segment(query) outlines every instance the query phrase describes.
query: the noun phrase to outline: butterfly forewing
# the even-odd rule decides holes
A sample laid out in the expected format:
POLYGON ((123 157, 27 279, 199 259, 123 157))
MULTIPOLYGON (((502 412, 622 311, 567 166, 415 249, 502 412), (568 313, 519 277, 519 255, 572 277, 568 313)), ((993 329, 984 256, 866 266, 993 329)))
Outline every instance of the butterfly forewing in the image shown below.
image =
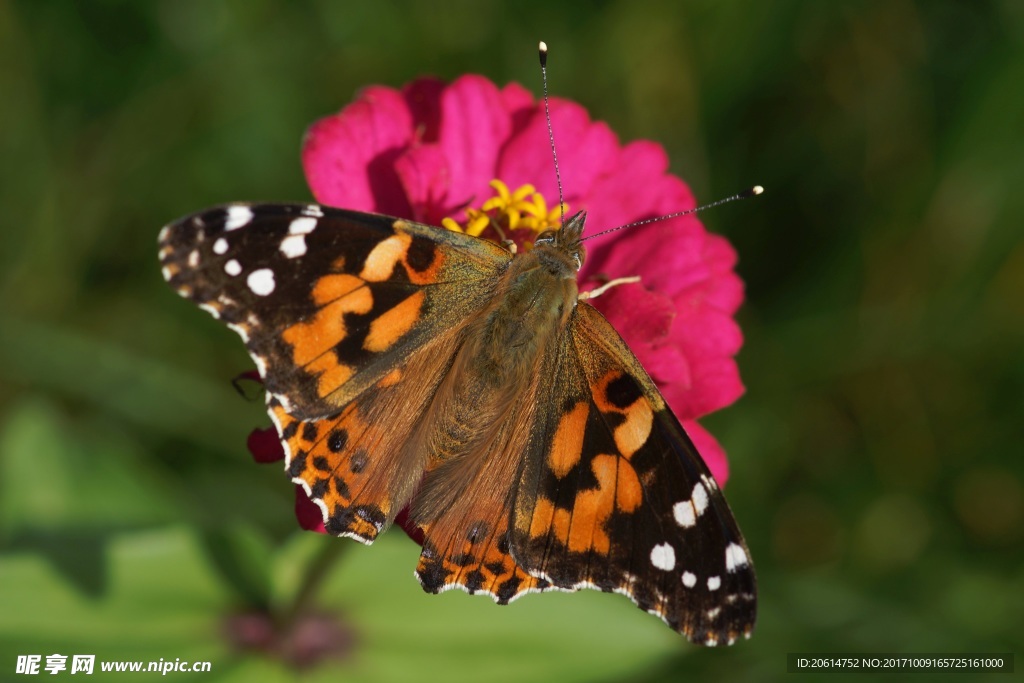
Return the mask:
POLYGON ((498 246, 456 233, 380 216, 302 204, 234 204, 207 210, 174 222, 160 234, 160 254, 164 275, 173 287, 241 335, 268 389, 268 409, 285 447, 287 472, 322 507, 327 531, 370 543, 407 502, 423 473, 426 454, 404 447, 460 345, 464 324, 491 298, 497 277, 511 256, 498 246))
POLYGON ((566 590, 587 587, 623 593, 695 642, 705 644, 728 643, 751 632, 755 617, 755 578, 746 547, 730 511, 712 476, 650 379, 613 328, 593 307, 581 302, 567 330, 562 352, 544 362, 554 380, 548 384, 546 417, 536 422, 532 449, 523 468, 513 508, 512 553, 526 570, 566 590))
POLYGON ((329 416, 387 375, 411 351, 446 331, 460 328, 491 296, 496 277, 511 257, 498 246, 468 236, 383 216, 301 204, 234 204, 207 210, 174 222, 161 233, 160 253, 164 276, 174 288, 241 334, 268 388, 294 417, 305 419, 329 416))

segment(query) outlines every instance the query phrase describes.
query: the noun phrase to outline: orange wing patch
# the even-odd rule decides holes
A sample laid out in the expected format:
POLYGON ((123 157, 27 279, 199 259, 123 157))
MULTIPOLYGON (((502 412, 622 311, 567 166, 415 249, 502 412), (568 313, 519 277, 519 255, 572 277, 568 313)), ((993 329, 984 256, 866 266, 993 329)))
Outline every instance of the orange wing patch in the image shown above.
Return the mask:
POLYGON ((597 481, 597 487, 577 491, 571 510, 557 505, 547 497, 539 498, 533 512, 529 532, 530 538, 539 539, 549 537, 556 540, 571 552, 586 552, 591 550, 607 554, 610 550, 611 542, 605 525, 615 511, 630 513, 636 510, 643 501, 642 487, 636 472, 628 460, 614 455, 601 454, 591 459, 591 470, 597 481))
POLYGON ((375 246, 365 260, 360 276, 364 281, 379 282, 389 280, 392 276, 396 265, 404 260, 412 242, 412 236, 404 233, 399 233, 383 240, 375 246))
POLYGON ((325 525, 330 533, 352 537, 367 543, 372 542, 384 527, 393 508, 390 496, 368 489, 373 482, 373 473, 379 469, 370 458, 368 449, 381 440, 383 435, 364 420, 353 403, 340 414, 333 418, 312 422, 301 422, 292 417, 279 405, 272 406, 271 411, 287 447, 286 467, 293 481, 303 486, 311 498, 320 505, 325 515, 325 525))
POLYGON ((591 385, 591 394, 601 413, 621 415, 625 420, 614 429, 614 439, 620 454, 628 459, 645 444, 650 436, 653 425, 654 413, 650 404, 645 398, 638 394, 621 395, 616 384, 621 382, 632 383, 631 379, 621 371, 613 370, 608 372, 591 385))
POLYGON ((419 319, 425 298, 424 291, 417 291, 397 305, 379 316, 371 322, 369 332, 363 344, 363 348, 372 352, 381 352, 390 348, 403 336, 410 331, 419 319))
POLYGON ((293 362, 318 378, 318 394, 325 396, 349 379, 354 372, 352 368, 340 362, 330 351, 344 340, 348 334, 344 317, 346 313, 367 314, 373 309, 373 295, 366 283, 351 275, 343 274, 331 274, 321 278, 313 289, 312 298, 319 307, 311 320, 294 324, 282 331, 281 336, 292 348, 293 362))
MULTIPOLYGON (((631 513, 640 508, 644 499, 643 484, 630 458, 650 439, 655 414, 649 402, 642 394, 621 391, 623 385, 632 385, 631 379, 621 371, 611 370, 589 385, 591 400, 611 429, 616 452, 589 455, 589 479, 596 482, 596 486, 579 486, 572 501, 555 500, 556 494, 538 496, 528 523, 528 536, 535 541, 547 538, 555 540, 572 553, 593 552, 608 554, 612 548, 607 526, 614 513, 631 513)), ((584 437, 590 412, 589 403, 582 401, 561 416, 550 444, 546 461, 551 473, 559 482, 569 476, 581 461, 584 437)), ((585 476, 577 470, 576 477, 585 476)))
POLYGON ((445 258, 443 252, 421 239, 417 239, 407 231, 410 227, 407 222, 399 220, 393 224, 395 234, 383 240, 374 247, 365 260, 359 277, 368 282, 383 282, 394 278, 396 267, 401 263, 410 282, 417 285, 433 284, 439 281, 445 258))
POLYGON ((587 402, 581 401, 568 412, 562 415, 559 421, 548 457, 548 464, 555 476, 561 478, 566 476, 579 461, 581 457, 586 424, 589 413, 589 406, 587 402))

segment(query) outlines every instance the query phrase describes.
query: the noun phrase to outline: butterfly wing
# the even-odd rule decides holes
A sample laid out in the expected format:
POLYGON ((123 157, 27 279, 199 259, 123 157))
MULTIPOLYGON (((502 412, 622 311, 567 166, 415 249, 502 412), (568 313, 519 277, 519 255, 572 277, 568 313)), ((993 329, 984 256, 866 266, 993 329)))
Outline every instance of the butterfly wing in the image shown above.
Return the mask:
POLYGON ((613 328, 591 305, 580 302, 557 353, 549 353, 544 361, 547 395, 538 399, 551 409, 539 412, 533 431, 533 447, 526 456, 512 508, 511 550, 515 560, 530 573, 566 591, 585 587, 627 594, 640 608, 655 614, 695 643, 725 643, 750 634, 755 618, 756 581, 745 543, 726 502, 710 472, 645 371, 613 328))
POLYGON ((488 301, 511 256, 495 244, 460 234, 387 217, 303 204, 233 204, 206 210, 168 225, 160 234, 160 257, 165 278, 180 293, 240 334, 267 388, 269 412, 285 445, 287 471, 324 510, 327 530, 370 543, 411 496, 423 470, 422 456, 402 447, 456 353, 466 321, 488 301))

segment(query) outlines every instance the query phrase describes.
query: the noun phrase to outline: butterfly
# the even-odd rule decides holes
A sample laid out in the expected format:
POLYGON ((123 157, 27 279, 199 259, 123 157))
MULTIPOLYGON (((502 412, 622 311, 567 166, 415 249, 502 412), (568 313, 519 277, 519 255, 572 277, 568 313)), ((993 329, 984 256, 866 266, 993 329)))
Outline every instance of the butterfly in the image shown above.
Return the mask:
POLYGON ((237 203, 208 209, 167 225, 158 238, 164 278, 181 294, 241 335, 265 385, 268 411, 284 446, 287 473, 322 510, 327 532, 371 544, 405 508, 424 536, 416 574, 425 591, 437 593, 456 587, 507 603, 526 593, 587 588, 623 594, 695 643, 713 645, 750 636, 755 619, 756 581, 747 547, 717 483, 655 385, 609 322, 579 295, 576 276, 586 256, 581 240, 586 213, 576 213, 559 229, 539 234, 532 250, 518 254, 494 242, 397 218, 314 205, 237 203))

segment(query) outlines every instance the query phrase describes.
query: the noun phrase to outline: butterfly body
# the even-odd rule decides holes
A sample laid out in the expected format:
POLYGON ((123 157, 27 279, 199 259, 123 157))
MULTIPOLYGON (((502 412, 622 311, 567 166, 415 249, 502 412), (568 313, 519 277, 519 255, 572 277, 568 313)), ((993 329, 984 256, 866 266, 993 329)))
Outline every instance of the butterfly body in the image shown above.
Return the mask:
MULTIPOLYGON (((452 375, 456 383, 452 388, 453 398, 444 402, 471 407, 463 419, 453 418, 453 422, 470 425, 469 431, 484 432, 494 427, 491 415, 504 413, 517 398, 529 394, 532 386, 539 378, 537 374, 542 355, 565 327, 577 303, 576 266, 571 256, 563 248, 544 245, 513 258, 502 275, 491 305, 475 320, 470 322, 462 335, 461 346, 454 363, 461 371, 452 375)), ((474 448, 461 448, 463 455, 470 456, 474 448)))
POLYGON ((542 234, 531 251, 515 255, 492 242, 398 219, 309 205, 235 204, 206 210, 173 223, 161 233, 161 260, 170 285, 240 333, 265 382, 269 412, 284 445, 288 475, 322 508, 326 530, 370 544, 405 507, 425 537, 416 577, 429 593, 459 588, 506 603, 525 593, 588 587, 623 593, 695 642, 714 644, 749 635, 754 621, 755 579, 744 542, 716 483, 653 383, 617 333, 592 305, 578 300, 576 276, 585 256, 580 241, 585 215, 572 216, 560 230, 542 234))

